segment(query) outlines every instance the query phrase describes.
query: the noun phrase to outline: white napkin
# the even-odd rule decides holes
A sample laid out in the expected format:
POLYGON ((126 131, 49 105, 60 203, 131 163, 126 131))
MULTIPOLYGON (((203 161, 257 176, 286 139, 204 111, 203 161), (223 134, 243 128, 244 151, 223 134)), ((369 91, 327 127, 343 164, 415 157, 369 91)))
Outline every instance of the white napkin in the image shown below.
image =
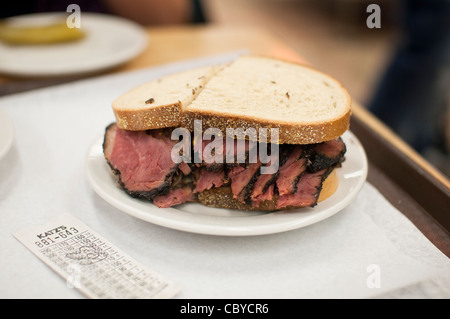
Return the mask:
POLYGON ((450 298, 450 261, 407 219, 383 198, 373 186, 367 183, 352 204, 334 216, 311 226, 278 234, 250 237, 226 237, 201 235, 172 230, 142 221, 125 214, 102 200, 91 188, 86 179, 85 162, 88 148, 114 118, 111 107, 111 101, 129 88, 165 74, 188 68, 231 60, 239 53, 234 53, 181 62, 134 72, 105 76, 1 98, 0 108, 12 117, 15 127, 15 141, 12 149, 0 162, 0 298, 82 298, 81 294, 72 288, 68 288, 64 281, 19 243, 11 234, 32 225, 38 225, 60 214, 70 212, 135 259, 181 285, 180 298, 362 298, 379 297, 450 298))

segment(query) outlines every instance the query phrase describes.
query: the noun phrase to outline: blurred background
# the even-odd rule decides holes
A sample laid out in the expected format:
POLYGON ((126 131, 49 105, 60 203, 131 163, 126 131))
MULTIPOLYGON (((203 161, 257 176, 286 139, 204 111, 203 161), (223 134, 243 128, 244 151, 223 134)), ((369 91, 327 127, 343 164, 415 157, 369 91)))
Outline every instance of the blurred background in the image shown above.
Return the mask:
POLYGON ((269 30, 298 52, 302 56, 313 65, 335 77, 345 85, 354 99, 362 103, 367 101, 391 57, 392 51, 396 47, 398 26, 395 17, 397 11, 398 1, 381 1, 382 11, 382 29, 369 29, 366 25, 366 6, 375 1, 353 0, 230 0, 225 1, 217 0, 203 0, 210 21, 232 26, 241 25, 258 26, 269 30))
POLYGON ((233 26, 250 26, 264 29, 277 37, 291 47, 314 66, 338 79, 348 90, 353 99, 367 108, 447 176, 450 175, 450 0, 129 0, 125 1, 115 0, 22 0, 1 4, 0 18, 13 14, 23 14, 27 10, 47 11, 52 10, 64 10, 71 3, 78 3, 83 11, 105 12, 123 16, 144 25, 207 23, 233 26), (380 9, 380 28, 369 28, 366 21, 371 13, 366 8, 374 2, 380 9))

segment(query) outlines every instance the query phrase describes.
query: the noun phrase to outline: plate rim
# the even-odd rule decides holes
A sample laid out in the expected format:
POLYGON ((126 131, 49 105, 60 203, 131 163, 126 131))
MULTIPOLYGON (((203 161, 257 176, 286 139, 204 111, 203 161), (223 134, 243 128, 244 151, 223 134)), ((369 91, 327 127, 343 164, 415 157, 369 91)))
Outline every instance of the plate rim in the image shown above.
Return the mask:
MULTIPOLYGON (((92 169, 92 163, 101 165, 111 171, 103 155, 103 151, 98 149, 103 141, 103 136, 97 138, 90 146, 86 160, 86 170, 88 181, 95 193, 108 203, 122 212, 144 221, 164 227, 181 231, 207 235, 230 236, 252 236, 274 234, 301 228, 308 226, 326 219, 341 211, 351 203, 362 188, 367 178, 368 170, 368 162, 366 153, 360 141, 349 129, 343 136, 345 140, 350 139, 356 146, 360 154, 361 174, 357 175, 357 182, 347 196, 337 201, 334 206, 325 207, 326 200, 320 203, 314 208, 302 208, 291 211, 281 211, 244 216, 214 216, 198 214, 193 214, 179 209, 185 205, 198 205, 202 208, 215 210, 220 208, 210 208, 197 203, 187 203, 176 207, 164 208, 158 208, 151 203, 139 199, 133 198, 120 189, 114 184, 117 194, 123 194, 124 201, 106 193, 100 186, 92 169), (247 225, 222 225, 221 221, 239 220, 243 221, 252 217, 252 221, 247 225), (145 206, 145 212, 130 206, 129 203, 145 206), (323 208, 319 213, 316 207, 322 204, 323 208), (262 219, 263 223, 258 225, 253 222, 262 219), (274 223, 266 223, 265 219, 269 220, 273 219, 274 223), (295 218, 297 213, 302 214, 301 218, 295 218), (204 223, 198 224, 194 223, 199 220, 204 223), (170 217, 175 214, 176 220, 170 217)), ((343 185, 339 183, 335 195, 343 185)), ((113 176, 110 171, 112 181, 113 176)), ((348 144, 346 140, 347 149, 348 144)))

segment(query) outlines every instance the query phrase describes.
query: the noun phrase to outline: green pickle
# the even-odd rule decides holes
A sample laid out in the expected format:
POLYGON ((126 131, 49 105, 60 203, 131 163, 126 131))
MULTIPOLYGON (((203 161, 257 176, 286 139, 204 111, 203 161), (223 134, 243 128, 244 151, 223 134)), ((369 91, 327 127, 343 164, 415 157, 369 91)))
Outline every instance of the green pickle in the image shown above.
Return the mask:
POLYGON ((43 26, 31 27, 21 27, 9 26, 5 23, 0 23, 0 40, 8 44, 21 45, 30 45, 51 44, 75 41, 82 39, 86 34, 78 28, 69 28, 65 22, 43 26))

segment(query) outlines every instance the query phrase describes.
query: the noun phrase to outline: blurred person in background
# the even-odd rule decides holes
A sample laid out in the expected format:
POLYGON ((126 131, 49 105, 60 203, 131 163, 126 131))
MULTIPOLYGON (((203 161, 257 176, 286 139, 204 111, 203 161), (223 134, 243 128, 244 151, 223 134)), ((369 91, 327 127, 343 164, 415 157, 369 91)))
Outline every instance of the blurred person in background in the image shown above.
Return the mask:
POLYGON ((4 18, 19 15, 42 12, 65 11, 70 4, 78 4, 82 12, 90 12, 111 14, 127 18, 143 25, 198 23, 205 22, 205 18, 200 1, 202 0, 20 0, 16 1, 4 1, 0 7, 0 18, 4 18))
POLYGON ((450 85, 450 0, 404 0, 402 6, 401 43, 383 77, 369 106, 370 111, 388 125, 410 145, 450 176, 450 142, 449 138, 450 130, 450 85))

